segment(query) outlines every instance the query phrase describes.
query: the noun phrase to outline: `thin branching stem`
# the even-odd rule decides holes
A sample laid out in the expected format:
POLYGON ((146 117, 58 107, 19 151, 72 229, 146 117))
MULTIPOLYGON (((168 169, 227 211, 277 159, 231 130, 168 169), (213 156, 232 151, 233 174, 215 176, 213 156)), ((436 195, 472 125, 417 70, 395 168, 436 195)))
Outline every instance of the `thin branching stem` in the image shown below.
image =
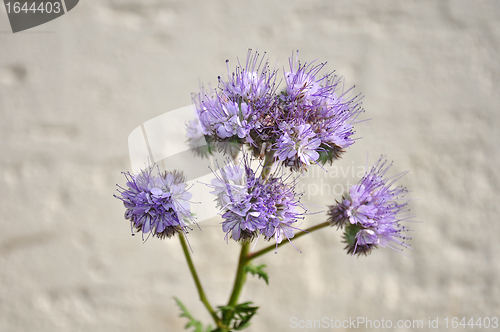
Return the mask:
POLYGON ((215 323, 218 327, 222 327, 222 322, 213 309, 206 296, 202 286, 195 268, 185 239, 183 234, 179 234, 179 237, 185 257, 188 264, 189 269, 194 280, 199 296, 200 300, 204 305, 211 315, 215 323))
MULTIPOLYGON (((276 248, 284 245, 290 242, 288 241, 282 241, 278 246, 274 245, 271 245, 260 250, 256 252, 249 254, 247 258, 249 261, 269 252, 276 248)), ((295 234, 293 238, 294 240, 300 238, 300 237, 322 228, 329 226, 330 226, 330 222, 325 222, 311 227, 295 234)))

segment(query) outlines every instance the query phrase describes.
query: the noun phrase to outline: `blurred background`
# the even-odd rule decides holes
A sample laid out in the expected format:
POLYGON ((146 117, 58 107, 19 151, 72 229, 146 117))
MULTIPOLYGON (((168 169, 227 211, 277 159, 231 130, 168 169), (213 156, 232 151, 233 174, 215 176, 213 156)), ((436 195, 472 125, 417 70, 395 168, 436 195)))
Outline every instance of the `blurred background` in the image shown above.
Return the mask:
MULTIPOLYGON (((383 154, 395 163, 389 175, 411 170, 399 183, 410 189, 411 209, 422 223, 406 224, 414 229, 408 257, 382 247, 367 257, 346 256, 339 232, 329 228, 293 241, 302 254, 289 245, 254 262, 269 265, 270 285, 250 276, 241 299, 262 306, 248 331, 271 331, 310 330, 294 328, 292 321, 330 319, 411 320, 439 320, 439 330, 446 330, 444 319, 500 317, 499 164, 500 3, 496 1, 248 1, 104 0, 97 2, 82 0, 71 12, 42 26, 12 34, 4 7, 0 5, 0 247, 0 331, 181 331, 187 321, 179 316, 173 297, 179 297, 199 320, 211 322, 198 297, 177 239, 141 241, 141 236, 132 237, 122 203, 113 197, 117 185, 126 183, 121 172, 130 170, 127 136, 139 125, 161 114, 191 104, 191 93, 197 91, 201 83, 216 85, 218 76, 226 77, 226 58, 232 70, 251 48, 268 54, 271 65, 286 66, 293 50, 300 50, 300 60, 328 62, 326 69, 345 77, 345 84, 364 94, 362 119, 371 119, 355 126, 359 139, 335 166, 338 171, 373 163, 383 154)), ((209 298, 214 306, 227 303, 240 248, 234 241, 227 244, 216 217, 189 234, 194 260, 209 298)), ((320 212, 342 196, 324 186, 357 181, 358 174, 334 177, 317 168, 302 180, 306 188, 327 188, 303 197, 320 212)), ((324 211, 310 217, 303 227, 326 220, 324 211)), ((409 332, 414 328, 392 329, 409 332)))

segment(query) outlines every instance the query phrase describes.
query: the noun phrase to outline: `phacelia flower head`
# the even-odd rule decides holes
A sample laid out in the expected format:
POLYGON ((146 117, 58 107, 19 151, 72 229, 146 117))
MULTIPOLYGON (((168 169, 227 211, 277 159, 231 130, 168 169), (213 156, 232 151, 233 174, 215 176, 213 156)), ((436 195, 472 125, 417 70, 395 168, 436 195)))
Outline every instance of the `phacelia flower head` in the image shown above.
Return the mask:
POLYGON ((270 71, 266 60, 257 53, 253 54, 249 50, 245 66, 239 65, 233 73, 228 70, 228 80, 224 81, 219 76, 219 87, 206 94, 203 89, 200 93, 193 96, 194 101, 204 133, 214 140, 236 139, 242 143, 248 143, 247 138, 251 129, 259 126, 260 113, 269 111, 273 102, 274 88, 274 78, 275 72, 270 71))
POLYGON ((347 147, 354 143, 354 133, 353 126, 358 115, 362 112, 360 95, 354 95, 353 88, 344 90, 342 78, 330 73, 321 73, 326 64, 305 63, 301 64, 294 55, 290 59, 290 68, 284 72, 284 87, 280 88, 276 81, 276 71, 271 71, 266 60, 257 53, 249 52, 245 64, 237 67, 235 72, 229 73, 227 81, 219 78, 218 88, 206 94, 203 90, 193 97, 203 132, 209 142, 217 146, 219 142, 224 142, 218 150, 224 150, 228 142, 248 145, 252 150, 253 155, 262 159, 270 152, 274 154, 274 160, 296 171, 306 171, 310 164, 332 162, 340 157, 347 147))
MULTIPOLYGON (((352 126, 358 115, 362 112, 360 95, 353 95, 353 88, 343 91, 343 79, 331 73, 320 74, 326 63, 316 64, 302 64, 293 56, 290 60, 290 71, 285 73, 286 88, 278 100, 275 117, 279 123, 293 120, 309 125, 311 130, 315 135, 319 143, 315 150, 319 154, 315 161, 324 164, 339 158, 346 148, 354 143, 352 126)), ((303 164, 303 168, 307 168, 307 164, 303 164)), ((279 131, 275 134, 280 135, 279 131)))
POLYGON ((363 177, 358 183, 350 188, 349 193, 343 197, 341 202, 329 207, 328 215, 330 224, 339 228, 345 227, 344 240, 347 244, 346 248, 349 254, 368 254, 374 248, 380 246, 398 250, 409 247, 404 241, 409 238, 402 234, 410 229, 399 223, 411 217, 402 213, 409 211, 406 209, 407 201, 402 200, 408 190, 402 187, 393 187, 394 182, 400 178, 404 173, 389 179, 384 177, 391 165, 381 158, 363 177))
POLYGON ((236 241, 251 242, 256 236, 263 235, 266 240, 275 239, 276 243, 280 243, 285 238, 289 239, 293 237, 294 223, 302 218, 298 208, 303 209, 299 201, 299 196, 294 191, 294 183, 288 183, 284 178, 274 174, 267 177, 259 176, 252 170, 248 156, 244 154, 239 164, 228 163, 214 172, 216 177, 209 186, 213 188, 212 193, 217 196, 216 201, 223 219, 222 228, 226 235, 226 240, 229 236, 236 241))
POLYGON ((127 179, 127 188, 119 187, 120 196, 114 196, 122 201, 126 209, 125 218, 131 221, 131 225, 136 231, 162 238, 169 237, 177 233, 185 233, 188 225, 192 220, 189 203, 189 200, 192 196, 188 189, 182 172, 177 171, 160 173, 158 166, 151 166, 136 175, 128 173, 124 173, 127 179))

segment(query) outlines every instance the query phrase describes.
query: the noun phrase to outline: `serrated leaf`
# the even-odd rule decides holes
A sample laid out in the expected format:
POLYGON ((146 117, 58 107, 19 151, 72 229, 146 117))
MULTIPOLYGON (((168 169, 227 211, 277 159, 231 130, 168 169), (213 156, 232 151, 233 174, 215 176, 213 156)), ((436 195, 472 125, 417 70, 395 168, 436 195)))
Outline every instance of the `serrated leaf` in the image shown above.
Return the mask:
POLYGON ((250 265, 245 266, 244 270, 249 273, 250 273, 255 276, 256 275, 265 281, 268 286, 269 283, 269 278, 266 272, 262 270, 267 266, 264 264, 260 265, 256 266, 257 265, 248 264, 250 265))
POLYGON ((231 328, 237 331, 244 329, 250 325, 250 320, 256 313, 259 307, 255 307, 251 306, 252 302, 247 302, 232 306, 218 306, 219 310, 223 313, 223 315, 229 316, 228 321, 229 319, 229 326, 233 326, 231 328))
POLYGON ((194 318, 183 303, 178 299, 174 298, 178 307, 180 308, 181 312, 180 317, 186 317, 189 321, 185 326, 186 330, 191 327, 195 328, 193 332, 208 332, 212 331, 212 327, 210 325, 205 329, 203 328, 203 324, 199 321, 194 318))
POLYGON ((241 330, 249 326, 250 324, 249 322, 251 318, 255 315, 258 309, 258 307, 251 307, 252 302, 248 302, 235 306, 235 315, 237 318, 236 322, 232 325, 235 330, 241 330))

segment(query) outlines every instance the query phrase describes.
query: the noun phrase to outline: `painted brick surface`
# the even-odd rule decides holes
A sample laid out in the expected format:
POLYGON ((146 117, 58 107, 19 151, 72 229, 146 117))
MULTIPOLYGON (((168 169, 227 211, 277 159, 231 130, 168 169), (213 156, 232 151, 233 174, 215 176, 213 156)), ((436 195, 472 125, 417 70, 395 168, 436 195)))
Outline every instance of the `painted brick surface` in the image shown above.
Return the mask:
MULTIPOLYGON (((140 236, 130 237, 130 225, 123 218, 124 207, 113 196, 115 184, 125 182, 120 172, 130 169, 127 140, 130 131, 152 118, 191 103, 190 93, 198 90, 199 82, 216 84, 217 75, 226 75, 226 58, 235 67, 236 57, 244 58, 248 48, 267 51, 271 61, 284 66, 293 50, 299 50, 303 61, 328 61, 327 68, 345 77, 346 83, 364 94, 364 118, 372 120, 356 125, 358 140, 335 166, 346 172, 384 154, 394 161, 393 174, 411 169, 401 182, 411 190, 412 209, 423 223, 414 225, 411 258, 386 249, 375 250, 370 257, 353 258, 345 254, 339 233, 330 228, 295 241, 301 255, 291 245, 258 260, 269 266, 270 286, 250 277, 242 298, 263 306, 249 331, 291 331, 290 319, 354 318, 418 320, 481 317, 500 317, 499 156, 500 6, 497 1, 235 1, 82 1, 69 13, 50 23, 13 35, 6 20, 0 21, 0 226, 0 331, 181 331, 184 325, 172 297, 180 297, 199 318, 210 321, 196 295, 178 240, 141 242, 140 236)), ((189 237, 202 281, 213 305, 227 302, 239 249, 235 243, 226 244, 216 218, 201 224, 202 232, 195 228, 189 237)), ((323 206, 339 198, 333 190, 358 176, 326 174, 317 168, 302 181, 308 203, 323 206)), ((324 213, 312 216, 305 226, 325 220, 324 213)), ((5 8, 0 5, 0 15, 6 19, 5 8)))

